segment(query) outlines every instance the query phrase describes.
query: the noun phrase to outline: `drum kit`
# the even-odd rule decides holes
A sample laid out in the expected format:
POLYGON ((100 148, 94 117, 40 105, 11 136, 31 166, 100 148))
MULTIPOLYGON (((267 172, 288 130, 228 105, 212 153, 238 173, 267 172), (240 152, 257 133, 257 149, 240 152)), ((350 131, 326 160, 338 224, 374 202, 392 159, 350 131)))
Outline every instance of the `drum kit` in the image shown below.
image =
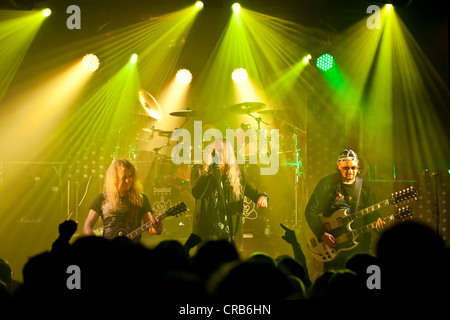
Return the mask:
MULTIPOLYGON (((154 126, 142 128, 142 133, 147 134, 146 138, 136 138, 138 144, 143 143, 147 144, 147 147, 140 147, 135 157, 135 160, 147 161, 151 158, 152 163, 152 172, 151 179, 158 179, 162 175, 167 177, 167 171, 161 170, 160 165, 171 161, 170 157, 173 144, 171 138, 176 129, 181 129, 190 121, 209 119, 208 124, 212 122, 210 118, 216 118, 218 114, 223 122, 224 118, 227 123, 227 129, 242 129, 241 133, 245 133, 249 129, 254 129, 258 136, 264 130, 268 136, 268 144, 271 145, 270 130, 280 128, 279 133, 279 145, 275 150, 279 153, 281 164, 287 166, 291 165, 298 167, 299 159, 298 157, 300 149, 298 138, 306 136, 306 132, 288 121, 284 120, 286 113, 284 110, 277 110, 267 108, 266 104, 261 102, 242 102, 219 110, 209 111, 199 111, 187 109, 176 111, 169 113, 170 116, 184 119, 182 125, 174 130, 162 130, 154 126), (226 121, 232 118, 242 118, 241 116, 252 118, 256 123, 256 127, 244 122, 239 124, 234 121, 226 121), (233 128, 229 125, 231 124, 239 128, 233 128), (155 139, 159 139, 157 144, 155 144, 155 139), (154 144, 149 145, 150 140, 154 144), (147 156, 149 152, 152 156, 147 156)), ((147 99, 141 102, 146 112, 145 114, 139 114, 157 122, 160 118, 161 109, 154 98, 147 92, 147 99)), ((249 157, 258 154, 259 150, 258 139, 255 141, 244 141, 244 143, 235 147, 235 154, 241 156, 247 161, 249 157)), ((184 181, 189 181, 189 165, 176 165, 172 163, 174 167, 170 174, 175 175, 175 177, 184 181)), ((203 147, 212 141, 203 141, 203 147)), ((223 130, 223 136, 225 137, 225 130, 223 130)))
MULTIPOLYGON (((139 113, 139 117, 146 117, 152 125, 143 127, 136 138, 136 144, 133 148, 133 161, 137 164, 139 173, 142 178, 146 194, 149 198, 156 215, 178 202, 192 198, 189 184, 191 167, 194 163, 175 165, 171 158, 171 152, 175 142, 171 138, 176 129, 187 127, 190 122, 197 121, 205 121, 208 126, 217 119, 225 123, 228 129, 242 129, 241 133, 252 128, 258 135, 264 129, 268 135, 268 145, 272 143, 270 135, 271 129, 279 129, 279 145, 272 150, 279 153, 280 167, 294 167, 297 176, 301 175, 303 166, 299 156, 300 149, 299 140, 305 140, 306 132, 284 119, 289 118, 285 110, 277 110, 268 108, 266 104, 261 102, 243 102, 211 111, 200 111, 187 109, 170 112, 169 116, 183 120, 181 126, 173 130, 163 130, 153 124, 158 124, 162 114, 161 109, 156 100, 146 91, 139 92, 139 98, 145 112, 139 113), (254 120, 255 126, 247 123, 254 120)), ((241 156, 246 161, 259 153, 259 143, 244 138, 244 142, 239 145, 235 146, 235 154, 241 156)), ((203 141, 202 151, 212 141, 203 141)), ((261 166, 258 156, 256 166, 261 166)), ((225 130, 222 134, 225 138, 225 130)))

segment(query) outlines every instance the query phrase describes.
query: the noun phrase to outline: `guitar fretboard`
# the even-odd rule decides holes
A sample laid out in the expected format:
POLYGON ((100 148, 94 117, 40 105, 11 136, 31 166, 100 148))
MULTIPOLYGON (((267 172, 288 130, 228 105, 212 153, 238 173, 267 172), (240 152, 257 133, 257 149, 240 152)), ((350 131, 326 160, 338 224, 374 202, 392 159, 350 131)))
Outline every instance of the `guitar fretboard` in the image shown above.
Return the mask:
POLYGON ((390 203, 389 198, 378 203, 361 210, 360 210, 342 218, 342 224, 346 224, 356 219, 364 216, 382 208, 389 205, 390 203))
MULTIPOLYGON (((144 224, 138 228, 131 232, 125 236, 132 240, 147 230, 152 226, 152 221, 148 221, 148 222, 144 224)), ((159 221, 160 221, 166 217, 167 216, 167 212, 160 215, 155 219, 159 221)))
MULTIPOLYGON (((376 228, 376 224, 377 222, 376 221, 371 223, 357 229, 351 232, 352 237, 355 238, 367 232, 375 229, 376 228)), ((390 223, 395 220, 395 215, 392 215, 382 219, 387 223, 390 223)))

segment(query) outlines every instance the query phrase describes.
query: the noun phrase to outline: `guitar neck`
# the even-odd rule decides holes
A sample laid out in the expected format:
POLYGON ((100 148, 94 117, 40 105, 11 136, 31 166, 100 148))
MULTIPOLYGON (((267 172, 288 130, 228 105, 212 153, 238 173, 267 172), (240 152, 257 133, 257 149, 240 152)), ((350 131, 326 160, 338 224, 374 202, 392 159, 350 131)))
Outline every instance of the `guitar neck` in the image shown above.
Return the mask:
MULTIPOLYGON (((376 228, 377 221, 375 221, 357 229, 352 231, 351 232, 352 237, 355 238, 376 228)), ((388 224, 394 221, 395 219, 395 214, 391 215, 382 219, 382 220, 388 224)))
POLYGON ((345 224, 350 222, 356 219, 364 216, 373 212, 389 205, 390 203, 389 198, 378 203, 361 210, 358 211, 343 218, 342 217, 342 222, 345 224))
MULTIPOLYGON (((142 225, 136 229, 130 232, 125 236, 129 238, 129 239, 133 239, 135 238, 147 230, 153 225, 152 221, 148 221, 148 222, 142 225)), ((163 220, 167 215, 167 212, 158 216, 156 219, 159 221, 163 220)))

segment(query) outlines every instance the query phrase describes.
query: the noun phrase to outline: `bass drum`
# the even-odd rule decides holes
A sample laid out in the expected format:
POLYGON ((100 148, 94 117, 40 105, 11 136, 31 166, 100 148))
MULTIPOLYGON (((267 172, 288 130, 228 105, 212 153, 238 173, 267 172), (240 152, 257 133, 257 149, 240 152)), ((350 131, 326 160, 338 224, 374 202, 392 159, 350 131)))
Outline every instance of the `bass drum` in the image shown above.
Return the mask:
POLYGON ((169 237, 178 238, 188 237, 191 232, 192 224, 191 213, 194 210, 195 202, 190 190, 188 180, 184 183, 180 183, 179 179, 162 178, 149 187, 146 194, 149 199, 153 213, 153 216, 156 217, 166 212, 170 208, 178 203, 183 202, 186 204, 188 211, 181 214, 177 217, 173 216, 166 217, 164 221, 165 232, 169 237))

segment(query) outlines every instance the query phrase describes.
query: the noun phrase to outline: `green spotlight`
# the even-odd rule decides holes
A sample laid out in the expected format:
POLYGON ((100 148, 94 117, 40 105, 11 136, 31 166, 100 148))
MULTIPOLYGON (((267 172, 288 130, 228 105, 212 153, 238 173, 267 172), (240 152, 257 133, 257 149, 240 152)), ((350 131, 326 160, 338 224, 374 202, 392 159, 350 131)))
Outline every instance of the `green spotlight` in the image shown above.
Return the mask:
POLYGON ((334 57, 329 54, 324 54, 320 56, 319 56, 316 61, 317 67, 323 71, 326 71, 332 68, 334 63, 334 57))
POLYGON ((199 11, 203 9, 204 5, 202 1, 197 1, 195 4, 195 9, 199 11))
POLYGON ((47 8, 48 9, 44 9, 42 13, 43 17, 47 17, 51 15, 51 10, 47 8))
POLYGON ((137 54, 133 54, 130 59, 130 63, 135 64, 137 60, 138 56, 137 54))
POLYGON ((235 14, 238 14, 240 11, 241 7, 239 3, 235 3, 232 5, 232 9, 235 14))

